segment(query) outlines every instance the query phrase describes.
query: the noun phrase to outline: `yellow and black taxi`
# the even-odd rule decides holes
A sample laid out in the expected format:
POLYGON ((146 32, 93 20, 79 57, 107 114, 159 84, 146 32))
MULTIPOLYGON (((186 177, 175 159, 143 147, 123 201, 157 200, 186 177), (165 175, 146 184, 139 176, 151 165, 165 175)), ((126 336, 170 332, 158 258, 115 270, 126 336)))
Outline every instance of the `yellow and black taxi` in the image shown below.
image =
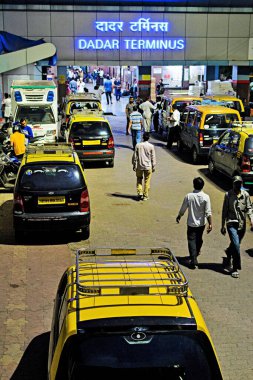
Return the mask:
POLYGON ((161 103, 159 106, 160 110, 159 111, 158 121, 159 125, 159 133, 167 135, 168 131, 169 123, 169 117, 170 117, 172 112, 173 112, 172 108, 176 106, 180 113, 181 113, 185 110, 186 106, 193 105, 199 105, 201 104, 203 99, 199 96, 193 96, 181 94, 180 94, 169 97, 164 96, 162 99, 161 103))
POLYGON ((77 253, 75 265, 67 269, 60 281, 55 300, 50 338, 48 362, 48 380, 80 380, 90 376, 95 379, 99 374, 104 378, 114 378, 129 375, 133 378, 149 378, 177 380, 195 380, 199 379, 222 380, 222 375, 212 340, 196 301, 188 286, 188 282, 173 254, 166 248, 97 249, 80 249, 77 253))
POLYGON ((240 114, 241 115, 243 115, 245 111, 244 106, 242 100, 234 96, 221 94, 219 95, 207 95, 203 97, 203 105, 205 102, 209 102, 210 105, 217 105, 217 104, 225 106, 229 108, 237 110, 240 114))
POLYGON ((61 128, 60 126, 62 136, 64 136, 64 132, 66 128, 69 121, 70 116, 76 111, 88 111, 86 110, 95 111, 100 111, 102 114, 102 107, 101 103, 99 99, 95 94, 91 93, 84 93, 82 94, 72 94, 67 96, 63 105, 63 110, 61 124, 61 128))
POLYGON ((208 160, 208 166, 210 174, 213 175, 217 172, 224 174, 230 178, 236 175, 242 176, 244 186, 252 190, 253 188, 253 122, 238 122, 233 124, 231 128, 224 132, 216 143, 210 149, 208 160))
POLYGON ((114 139, 111 127, 108 120, 98 112, 97 114, 90 111, 78 112, 71 116, 67 128, 67 141, 72 144, 81 161, 90 161, 105 162, 110 167, 114 167, 114 160, 115 152, 114 139))
POLYGON ((234 121, 241 121, 239 111, 222 106, 214 106, 204 105, 192 106, 187 106, 181 117, 180 123, 181 129, 177 143, 179 152, 185 149, 190 151, 192 162, 196 164, 200 157, 207 157, 211 146, 220 136, 225 130, 229 128, 234 121))
POLYGON ((13 214, 15 235, 17 240, 22 239, 25 233, 31 233, 31 231, 38 231, 67 230, 74 231, 81 230, 83 239, 88 239, 90 232, 90 202, 86 179, 80 162, 77 153, 72 149, 71 145, 65 144, 46 144, 39 146, 30 144, 22 160, 17 177, 14 190, 13 214))

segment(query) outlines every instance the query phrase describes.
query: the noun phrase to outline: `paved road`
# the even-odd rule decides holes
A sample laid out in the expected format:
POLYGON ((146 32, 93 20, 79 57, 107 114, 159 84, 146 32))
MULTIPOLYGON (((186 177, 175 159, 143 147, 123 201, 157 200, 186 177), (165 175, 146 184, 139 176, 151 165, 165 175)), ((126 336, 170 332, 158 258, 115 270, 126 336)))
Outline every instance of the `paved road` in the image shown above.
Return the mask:
POLYGON ((206 181, 205 191, 211 195, 214 217, 214 231, 205 237, 204 244, 200 258, 200 269, 194 271, 182 266, 189 280, 192 291, 198 302, 210 331, 219 356, 225 380, 253 379, 253 322, 252 286, 251 281, 253 266, 253 234, 248 230, 242 245, 242 259, 243 269, 239 280, 223 274, 221 265, 228 240, 219 234, 222 202, 224 194, 229 185, 220 178, 214 182, 207 177, 206 165, 191 165, 186 155, 182 160, 176 153, 175 147, 170 153, 165 147, 165 143, 155 134, 152 139, 157 153, 157 169, 152 178, 150 200, 146 202, 136 202, 135 175, 131 166, 131 137, 125 135, 124 102, 119 103, 113 109, 119 116, 109 116, 114 133, 116 144, 116 157, 114 169, 91 165, 86 165, 86 174, 88 182, 92 209, 91 236, 88 241, 80 241, 78 234, 70 236, 66 235, 31 236, 26 245, 15 246, 11 214, 12 194, 0 194, 0 337, 0 380, 46 380, 47 349, 54 297, 60 277, 64 270, 74 259, 74 252, 78 247, 115 246, 119 247, 140 246, 168 246, 181 261, 187 254, 186 229, 186 216, 177 226, 175 219, 184 195, 192 189, 192 178, 200 174, 206 181))

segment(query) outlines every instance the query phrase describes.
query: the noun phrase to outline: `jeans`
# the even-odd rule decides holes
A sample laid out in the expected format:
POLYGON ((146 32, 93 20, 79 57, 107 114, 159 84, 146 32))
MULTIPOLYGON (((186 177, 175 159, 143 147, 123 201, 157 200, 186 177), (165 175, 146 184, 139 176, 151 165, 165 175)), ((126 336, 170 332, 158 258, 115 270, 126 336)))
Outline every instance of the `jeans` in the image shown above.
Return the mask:
POLYGON ((245 234, 246 228, 246 223, 245 223, 243 228, 242 229, 238 229, 238 223, 230 223, 232 224, 227 224, 227 229, 230 240, 230 244, 227 250, 227 255, 230 260, 232 256, 233 262, 233 271, 238 271, 236 270, 241 269, 241 265, 240 246, 241 240, 242 240, 245 234))
POLYGON ((115 93, 116 101, 119 101, 121 96, 121 90, 116 90, 115 93))
POLYGON ((187 226, 187 231, 188 247, 190 258, 193 263, 196 262, 197 258, 197 256, 200 252, 203 243, 203 239, 202 238, 205 227, 205 224, 204 226, 196 227, 187 226))
POLYGON ((112 105, 112 99, 111 92, 105 92, 106 96, 107 103, 109 106, 109 99, 112 105))
POLYGON ((132 138, 133 149, 135 149, 136 144, 141 142, 141 130, 135 130, 133 129, 131 130, 132 138))

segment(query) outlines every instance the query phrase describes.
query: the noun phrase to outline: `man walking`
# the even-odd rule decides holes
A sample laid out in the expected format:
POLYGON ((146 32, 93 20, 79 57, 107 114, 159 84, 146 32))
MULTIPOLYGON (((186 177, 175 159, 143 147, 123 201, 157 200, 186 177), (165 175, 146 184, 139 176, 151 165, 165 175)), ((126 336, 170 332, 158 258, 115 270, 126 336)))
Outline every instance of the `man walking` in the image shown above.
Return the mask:
POLYGON ((233 179, 233 187, 230 191, 226 192, 224 199, 222 212, 222 216, 221 233, 225 236, 227 229, 230 240, 230 246, 225 250, 227 257, 227 262, 226 269, 231 272, 231 276, 234 278, 238 278, 239 276, 238 270, 242 269, 241 268, 240 244, 245 234, 246 228, 246 214, 249 218, 251 223, 251 228, 253 228, 253 209, 251 201, 248 192, 242 189, 243 182, 241 176, 234 176, 233 179), (232 266, 231 263, 231 258, 232 260, 232 266))
POLYGON ((149 138, 149 133, 144 131, 143 138, 143 142, 137 144, 132 158, 133 170, 136 171, 137 183, 137 192, 138 200, 142 200, 145 201, 149 199, 149 195, 150 183, 152 174, 155 170, 156 162, 156 158, 154 146, 148 142, 149 138), (144 177, 144 187, 142 183, 144 177))
POLYGON ((128 131, 129 134, 131 130, 132 138, 133 149, 135 149, 136 144, 140 143, 141 141, 141 132, 143 120, 142 122, 142 116, 140 112, 138 112, 138 108, 136 104, 133 108, 133 112, 130 115, 130 119, 128 131))
POLYGON ((202 238, 206 223, 208 221, 207 233, 211 232, 212 228, 212 223, 211 204, 209 196, 203 190, 204 184, 204 180, 200 177, 196 177, 198 178, 194 178, 193 183, 194 190, 186 195, 184 199, 176 220, 178 224, 181 218, 184 214, 188 208, 187 231, 188 247, 190 258, 190 265, 193 270, 198 266, 197 256, 201 253, 200 252, 203 242, 202 238))
POLYGON ((135 105, 133 96, 130 96, 129 99, 129 103, 126 105, 125 112, 127 119, 126 131, 126 135, 129 135, 129 131, 128 131, 129 129, 130 115, 133 111, 133 109, 134 105, 135 105))
POLYGON ((114 82, 115 92, 116 101, 120 101, 121 93, 121 83, 120 78, 117 77, 114 82))
POLYGON ((76 94, 77 92, 77 81, 73 78, 69 83, 69 87, 71 91, 72 94, 76 94))
POLYGON ((112 103, 112 95, 111 97, 112 91, 112 79, 111 81, 110 76, 107 76, 106 80, 104 82, 104 87, 106 96, 107 104, 108 106, 110 101, 111 105, 112 103))
POLYGON ((152 113, 156 108, 151 102, 150 99, 150 97, 148 97, 145 102, 141 103, 139 107, 139 109, 143 111, 144 129, 146 132, 150 132, 151 131, 152 113))

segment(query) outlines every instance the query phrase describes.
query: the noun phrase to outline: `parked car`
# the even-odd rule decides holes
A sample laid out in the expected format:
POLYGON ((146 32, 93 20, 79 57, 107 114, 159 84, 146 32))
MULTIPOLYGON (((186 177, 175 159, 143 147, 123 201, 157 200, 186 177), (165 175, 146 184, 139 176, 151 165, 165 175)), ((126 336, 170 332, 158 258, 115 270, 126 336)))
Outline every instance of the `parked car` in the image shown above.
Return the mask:
POLYGON ((131 249, 101 249, 80 249, 77 253, 76 265, 68 268, 62 276, 55 299, 50 338, 48 361, 48 380, 80 380, 87 377, 98 378, 98 374, 104 378, 114 379, 129 375, 133 378, 149 378, 177 380, 194 380, 198 379, 221 380, 222 375, 212 340, 196 301, 188 287, 188 283, 176 259, 168 248, 149 249, 145 248, 131 249))
POLYGON ((200 157, 207 157, 211 146, 213 142, 217 141, 222 132, 231 126, 231 123, 235 121, 242 121, 239 112, 233 109, 221 106, 215 106, 201 105, 199 106, 188 106, 182 115, 180 124, 181 130, 177 144, 179 152, 185 149, 191 152, 192 163, 197 163, 200 157))
POLYGON ((15 235, 17 240, 21 240, 25 233, 31 234, 34 231, 46 231, 81 230, 83 239, 88 239, 90 232, 90 202, 86 179, 80 162, 77 153, 73 151, 72 147, 65 144, 45 144, 41 146, 33 146, 29 145, 21 163, 14 190, 13 214, 15 235))
POLYGON ((252 122, 234 123, 233 128, 229 129, 222 134, 217 142, 213 144, 210 150, 208 160, 208 166, 210 174, 213 175, 217 172, 224 174, 230 178, 236 175, 241 176, 245 187, 252 190, 253 186, 253 129, 252 122))
POLYGON ((114 167, 114 162, 115 150, 113 133, 108 120, 100 114, 87 111, 84 113, 77 113, 71 116, 68 123, 67 131, 67 141, 73 144, 73 146, 77 153, 81 161, 91 161, 106 162, 109 167, 114 167))
POLYGON ((187 95, 179 95, 181 94, 170 97, 163 97, 160 107, 158 120, 159 126, 159 132, 167 138, 169 123, 169 118, 171 115, 173 106, 177 106, 178 109, 181 114, 184 111, 186 106, 194 104, 195 105, 200 105, 202 101, 202 98, 200 97, 191 96, 187 95))
POLYGON ((73 94, 66 96, 64 104, 62 107, 63 108, 61 124, 60 131, 62 136, 65 137, 65 130, 67 126, 70 117, 74 112, 79 111, 84 111, 88 110, 99 111, 102 113, 102 106, 100 101, 99 98, 97 98, 95 94, 91 93, 84 93, 82 94, 73 94))

